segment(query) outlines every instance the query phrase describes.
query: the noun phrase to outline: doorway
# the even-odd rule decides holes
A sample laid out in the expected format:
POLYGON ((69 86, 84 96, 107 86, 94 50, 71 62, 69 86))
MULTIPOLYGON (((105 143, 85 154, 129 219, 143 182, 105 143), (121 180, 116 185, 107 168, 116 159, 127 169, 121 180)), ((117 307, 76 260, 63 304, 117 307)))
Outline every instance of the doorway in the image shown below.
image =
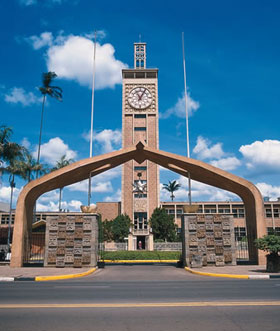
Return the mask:
POLYGON ((146 243, 145 236, 137 236, 137 250, 145 250, 146 243))

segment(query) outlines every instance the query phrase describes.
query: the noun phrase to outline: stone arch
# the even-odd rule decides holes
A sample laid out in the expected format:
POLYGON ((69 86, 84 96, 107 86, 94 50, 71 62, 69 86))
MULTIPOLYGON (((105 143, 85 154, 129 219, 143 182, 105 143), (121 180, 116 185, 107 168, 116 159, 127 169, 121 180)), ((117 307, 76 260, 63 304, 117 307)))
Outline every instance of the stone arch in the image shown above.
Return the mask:
POLYGON ((188 170, 192 179, 213 186, 232 192, 240 196, 244 203, 246 212, 246 223, 248 235, 249 249, 249 254, 250 260, 256 263, 264 264, 264 254, 256 249, 253 244, 253 240, 266 234, 266 227, 264 219, 264 209, 262 197, 258 189, 251 182, 203 162, 171 153, 165 152, 146 146, 141 141, 138 144, 121 150, 75 162, 63 168, 48 174, 27 184, 19 195, 16 210, 13 239, 13 249, 11 263, 11 267, 18 267, 22 266, 24 252, 29 245, 32 223, 32 214, 34 205, 38 197, 47 192, 65 186, 87 179, 90 173, 94 176, 124 163, 133 159, 139 163, 148 160, 184 176, 188 177, 188 170))

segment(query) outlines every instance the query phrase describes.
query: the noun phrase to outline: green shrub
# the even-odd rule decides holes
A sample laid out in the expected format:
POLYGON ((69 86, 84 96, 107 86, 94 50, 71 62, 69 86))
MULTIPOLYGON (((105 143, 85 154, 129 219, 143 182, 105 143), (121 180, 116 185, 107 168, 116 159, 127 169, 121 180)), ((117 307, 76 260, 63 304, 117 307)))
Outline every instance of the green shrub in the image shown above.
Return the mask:
POLYGON ((111 251, 105 251, 104 254, 104 259, 107 260, 179 260, 180 258, 181 252, 177 251, 111 251))
POLYGON ((274 235, 266 235, 263 237, 255 240, 255 244, 257 248, 261 250, 266 251, 272 254, 278 254, 279 251, 280 253, 280 236, 274 235))

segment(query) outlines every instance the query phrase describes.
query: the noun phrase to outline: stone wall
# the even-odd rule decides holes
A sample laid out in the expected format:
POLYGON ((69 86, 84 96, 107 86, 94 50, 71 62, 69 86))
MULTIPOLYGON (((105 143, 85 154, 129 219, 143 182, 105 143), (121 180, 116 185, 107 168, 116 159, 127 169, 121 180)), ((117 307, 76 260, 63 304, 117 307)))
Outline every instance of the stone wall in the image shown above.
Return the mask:
POLYGON ((61 213, 59 215, 47 217, 46 222, 45 257, 44 266, 52 267, 73 267, 96 266, 97 262, 98 244, 98 215, 86 214, 69 215, 61 213))
POLYGON ((234 236, 233 215, 211 214, 186 214, 181 217, 184 217, 185 239, 185 257, 187 266, 194 267, 200 267, 210 265, 222 266, 227 265, 236 265, 235 243, 234 236))

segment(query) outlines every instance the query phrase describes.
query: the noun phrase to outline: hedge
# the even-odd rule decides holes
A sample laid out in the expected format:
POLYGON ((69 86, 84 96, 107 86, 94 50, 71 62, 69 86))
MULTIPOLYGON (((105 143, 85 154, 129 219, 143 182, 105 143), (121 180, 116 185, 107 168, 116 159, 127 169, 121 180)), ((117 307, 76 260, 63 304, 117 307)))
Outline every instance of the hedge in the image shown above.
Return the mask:
POLYGON ((106 260, 179 260, 181 255, 181 252, 177 251, 142 251, 139 250, 135 251, 108 251, 102 252, 102 257, 106 260))

